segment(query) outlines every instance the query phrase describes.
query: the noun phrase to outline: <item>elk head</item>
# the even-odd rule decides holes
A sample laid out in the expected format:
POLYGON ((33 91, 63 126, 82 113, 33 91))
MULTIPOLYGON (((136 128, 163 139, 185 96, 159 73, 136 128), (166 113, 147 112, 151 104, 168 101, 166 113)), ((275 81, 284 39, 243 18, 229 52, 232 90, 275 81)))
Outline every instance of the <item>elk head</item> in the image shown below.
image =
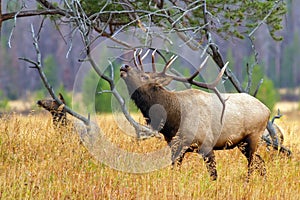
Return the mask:
POLYGON ((158 76, 158 74, 149 72, 145 72, 142 70, 137 69, 139 68, 132 67, 128 65, 123 65, 120 69, 120 76, 122 77, 126 84, 129 90, 130 95, 131 94, 138 88, 143 88, 147 85, 148 86, 161 86, 163 87, 169 85, 172 80, 172 78, 165 76, 158 76))

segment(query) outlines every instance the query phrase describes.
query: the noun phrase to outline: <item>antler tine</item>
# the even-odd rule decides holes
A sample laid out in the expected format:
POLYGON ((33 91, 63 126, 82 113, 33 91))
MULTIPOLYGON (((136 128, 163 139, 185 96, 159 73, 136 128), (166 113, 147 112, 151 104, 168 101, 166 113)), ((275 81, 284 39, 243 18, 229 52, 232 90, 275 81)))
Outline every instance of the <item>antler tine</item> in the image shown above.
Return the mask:
POLYGON ((223 99, 223 96, 222 98, 221 94, 217 88, 216 87, 212 89, 217 96, 221 102, 223 107, 222 106, 222 111, 220 121, 221 124, 223 124, 223 119, 225 111, 226 106, 225 103, 228 99, 227 97, 227 99, 223 99))
POLYGON ((150 51, 150 49, 148 49, 144 55, 143 55, 141 59, 142 61, 146 58, 150 51))
POLYGON ((157 50, 156 48, 152 53, 152 70, 155 74, 156 72, 155 59, 155 54, 157 50))
POLYGON ((179 56, 175 55, 177 56, 173 55, 172 56, 168 62, 166 64, 162 72, 162 74, 165 74, 168 69, 177 58, 179 56))
POLYGON ((214 82, 213 82, 209 84, 207 84, 208 89, 215 88, 222 78, 223 75, 229 63, 230 62, 226 62, 226 63, 221 70, 218 75, 214 82))
POLYGON ((144 71, 144 67, 143 67, 141 55, 143 50, 141 48, 140 51, 138 54, 139 65, 142 71, 144 71))
MULTIPOLYGON (((190 77, 189 78, 176 76, 168 74, 166 74, 167 69, 168 69, 175 60, 178 57, 176 56, 174 54, 166 64, 161 74, 174 80, 186 83, 189 83, 196 86, 212 90, 217 96, 221 102, 223 107, 222 110, 220 122, 223 123, 223 119, 225 111, 225 103, 227 99, 224 100, 220 93, 216 87, 217 85, 220 81, 229 63, 230 62, 226 62, 226 63, 221 70, 218 75, 216 79, 211 83, 206 83, 195 81, 194 79, 200 72, 206 63, 208 59, 208 55, 205 59, 201 64, 196 72, 190 77)), ((154 65, 154 58, 155 50, 152 54, 152 65, 154 71, 156 69, 154 65)))
POLYGON ((137 62, 137 54, 136 56, 137 51, 138 50, 134 49, 134 53, 133 54, 134 58, 133 62, 134 60, 134 65, 138 68, 139 68, 137 62))
POLYGON ((209 57, 208 55, 203 62, 201 64, 194 74, 189 78, 189 80, 193 80, 201 71, 207 62, 207 61, 209 57))
POLYGON ((167 74, 167 76, 171 78, 176 81, 185 82, 187 82, 193 85, 204 88, 213 90, 215 89, 217 85, 220 81, 228 65, 228 61, 221 70, 218 75, 214 82, 210 83, 205 83, 196 81, 192 79, 184 77, 180 77, 167 74))
POLYGON ((230 62, 226 62, 226 63, 221 70, 218 75, 214 82, 213 82, 209 84, 204 83, 200 82, 197 82, 193 80, 188 81, 191 82, 189 83, 196 85, 200 87, 205 87, 205 88, 213 90, 214 92, 217 96, 221 102, 223 106, 220 120, 221 124, 223 123, 223 119, 225 110, 225 103, 227 99, 225 101, 223 98, 220 93, 216 87, 219 82, 221 79, 229 63, 230 62))
POLYGON ((142 52, 142 48, 138 55, 138 57, 140 64, 142 70, 144 71, 143 62, 142 61, 146 58, 150 51, 150 49, 147 50, 145 54, 141 57, 142 52))
POLYGON ((195 81, 192 79, 187 79, 188 82, 192 84, 203 88, 212 89, 212 90, 216 88, 217 85, 220 81, 229 63, 227 62, 223 67, 219 73, 216 79, 211 83, 206 83, 195 81))

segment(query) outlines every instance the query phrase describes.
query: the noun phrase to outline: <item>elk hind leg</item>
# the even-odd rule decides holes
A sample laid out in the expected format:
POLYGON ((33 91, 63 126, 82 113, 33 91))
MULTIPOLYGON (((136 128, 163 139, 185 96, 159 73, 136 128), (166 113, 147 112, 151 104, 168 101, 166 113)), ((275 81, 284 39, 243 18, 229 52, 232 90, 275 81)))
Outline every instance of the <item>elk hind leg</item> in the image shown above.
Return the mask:
POLYGON ((265 176, 266 174, 266 170, 264 160, 257 154, 256 153, 258 140, 257 137, 254 137, 248 136, 242 143, 238 145, 238 147, 243 154, 244 154, 247 159, 248 163, 248 179, 254 170, 258 170, 261 176, 265 176))

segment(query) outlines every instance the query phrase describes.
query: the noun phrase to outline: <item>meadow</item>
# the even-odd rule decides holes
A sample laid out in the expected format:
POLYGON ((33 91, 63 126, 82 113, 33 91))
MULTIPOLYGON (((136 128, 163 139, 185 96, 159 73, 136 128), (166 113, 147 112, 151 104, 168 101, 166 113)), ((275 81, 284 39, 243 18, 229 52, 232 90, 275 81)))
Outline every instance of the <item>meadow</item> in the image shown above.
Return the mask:
MULTIPOLYGON (((218 176, 218 181, 211 181, 202 158, 197 154, 187 154, 180 169, 173 169, 170 165, 152 172, 135 174, 113 169, 92 156, 89 150, 83 145, 78 134, 71 128, 53 129, 50 114, 44 112, 31 114, 24 116, 16 114, 8 114, 0 117, 0 199, 142 199, 269 199, 300 199, 300 141, 299 137, 300 125, 300 113, 295 111, 287 114, 277 122, 285 131, 285 140, 284 145, 292 150, 293 155, 290 159, 272 150, 268 151, 262 144, 259 149, 259 154, 265 159, 267 170, 267 177, 264 178, 254 173, 249 182, 246 182, 247 168, 246 158, 236 149, 216 152, 218 176)), ((147 152, 167 146, 163 139, 155 138, 139 141, 125 134, 118 128, 110 115, 97 116, 98 122, 107 134, 105 137, 120 148, 126 151, 139 152, 147 152)))

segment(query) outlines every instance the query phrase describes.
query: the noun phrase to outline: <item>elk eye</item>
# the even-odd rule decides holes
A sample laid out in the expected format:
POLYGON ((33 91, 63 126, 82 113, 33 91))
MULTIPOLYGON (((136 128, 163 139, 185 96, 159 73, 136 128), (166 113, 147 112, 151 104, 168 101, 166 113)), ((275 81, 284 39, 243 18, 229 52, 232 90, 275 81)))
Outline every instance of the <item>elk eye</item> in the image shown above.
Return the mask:
POLYGON ((149 80, 149 76, 145 74, 141 76, 142 80, 144 81, 149 80))

